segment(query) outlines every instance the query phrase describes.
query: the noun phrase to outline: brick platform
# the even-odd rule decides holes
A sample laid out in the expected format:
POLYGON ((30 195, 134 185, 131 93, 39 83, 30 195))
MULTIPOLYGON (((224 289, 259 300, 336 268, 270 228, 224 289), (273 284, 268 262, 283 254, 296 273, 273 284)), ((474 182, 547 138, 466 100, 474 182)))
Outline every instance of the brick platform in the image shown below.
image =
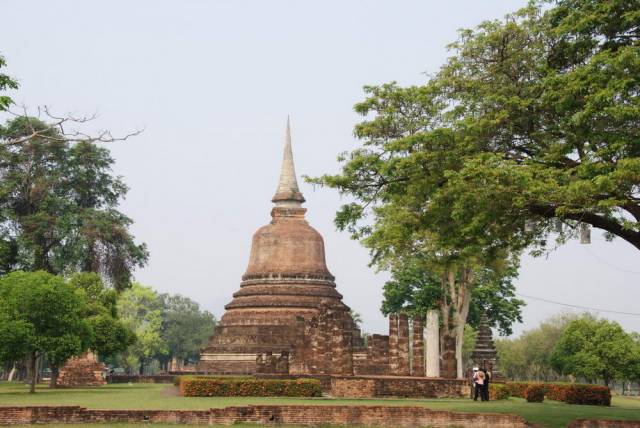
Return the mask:
POLYGON ((469 397, 471 393, 470 383, 466 380, 434 378, 426 378, 391 376, 378 376, 340 377, 332 376, 331 381, 331 388, 329 392, 333 397, 356 398, 386 397, 421 398, 460 398, 469 397))
POLYGON ((271 425, 285 424, 309 426, 320 425, 353 426, 355 425, 377 427, 387 426, 402 427, 417 427, 421 426, 438 427, 461 427, 526 428, 527 424, 522 417, 514 415, 485 413, 480 414, 430 410, 422 407, 388 406, 298 406, 254 406, 232 407, 195 411, 185 410, 96 410, 75 406, 52 406, 0 407, 0 425, 67 423, 134 423, 139 422, 214 425, 230 425, 240 423, 271 425))

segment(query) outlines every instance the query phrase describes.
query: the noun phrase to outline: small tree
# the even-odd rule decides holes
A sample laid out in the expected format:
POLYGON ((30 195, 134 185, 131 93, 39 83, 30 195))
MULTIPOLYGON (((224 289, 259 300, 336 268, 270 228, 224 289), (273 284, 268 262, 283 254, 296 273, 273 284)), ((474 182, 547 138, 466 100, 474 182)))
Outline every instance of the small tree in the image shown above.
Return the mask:
POLYGON ((30 392, 34 394, 37 377, 36 360, 41 356, 45 356, 53 367, 63 363, 71 357, 84 351, 92 341, 92 332, 90 324, 86 318, 87 303, 82 293, 59 277, 42 271, 34 272, 25 272, 17 271, 0 278, 0 359, 4 360, 28 357, 31 375, 30 392))
POLYGON ((629 373, 629 369, 637 360, 637 345, 631 336, 625 332, 619 324, 603 319, 599 320, 589 316, 585 316, 573 321, 569 324, 556 345, 551 356, 551 363, 560 373, 582 377, 591 382, 601 378, 607 386, 614 380, 626 378, 629 373))
MULTIPOLYGON (((106 286, 98 274, 91 272, 82 272, 72 276, 69 281, 70 285, 82 292, 88 303, 85 316, 93 331, 92 340, 88 348, 100 356, 103 360, 124 351, 135 342, 135 334, 119 317, 117 309, 117 294, 115 290, 106 286)), ((54 376, 52 372, 52 382, 54 376)))
POLYGON ((131 371, 137 366, 140 375, 144 374, 146 365, 156 356, 167 354, 167 344, 161 335, 162 319, 162 301, 158 293, 149 287, 134 282, 131 288, 126 290, 119 295, 117 303, 117 308, 122 321, 126 327, 134 332, 137 339, 135 343, 120 355, 123 365, 131 371))

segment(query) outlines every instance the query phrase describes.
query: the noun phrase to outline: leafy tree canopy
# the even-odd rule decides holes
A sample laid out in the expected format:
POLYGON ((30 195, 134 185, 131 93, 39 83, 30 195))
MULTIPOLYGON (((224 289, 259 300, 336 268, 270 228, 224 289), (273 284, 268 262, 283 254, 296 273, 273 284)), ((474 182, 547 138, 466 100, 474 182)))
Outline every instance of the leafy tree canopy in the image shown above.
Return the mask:
MULTIPOLYGON (((438 309, 440 299, 446 298, 440 278, 430 272, 421 259, 415 258, 392 270, 392 279, 384 284, 384 299, 382 305, 382 313, 387 314, 393 312, 406 312, 416 315, 423 315, 428 309, 438 309)), ((478 278, 478 284, 471 290, 471 299, 468 322, 472 327, 477 328, 482 314, 486 314, 493 326, 497 326, 502 334, 508 335, 512 333, 511 326, 516 321, 521 322, 521 308, 525 302, 515 297, 515 287, 512 280, 517 274, 517 266, 512 265, 504 272, 497 273, 489 269, 485 269, 478 278)))
POLYGON ((101 278, 97 273, 89 272, 75 273, 69 280, 70 285, 81 291, 88 302, 84 316, 90 324, 93 332, 93 339, 88 348, 97 353, 103 359, 114 356, 118 353, 124 351, 135 342, 135 334, 119 319, 117 309, 117 294, 115 290, 105 286, 101 278))
MULTIPOLYGON (((0 277, 0 360, 6 361, 29 357, 31 366, 31 373, 35 373, 35 362, 37 357, 45 356, 52 365, 59 366, 72 356, 78 355, 88 348, 93 339, 93 334, 90 323, 85 317, 88 307, 84 294, 60 277, 42 271, 34 272, 23 272, 19 271, 0 277)), ((35 376, 32 376, 31 392, 35 391, 35 376)))
POLYGON ((557 0, 548 9, 545 2, 536 2, 501 21, 484 22, 475 29, 461 31, 459 39, 450 45, 453 55, 441 69, 422 86, 403 88, 394 83, 366 87, 367 99, 354 108, 367 119, 355 127, 355 136, 364 141, 362 147, 341 156, 342 170, 339 175, 329 175, 310 181, 331 187, 354 197, 356 201, 343 207, 335 219, 338 226, 349 230, 371 248, 375 257, 395 256, 399 250, 424 251, 424 241, 428 239, 441 251, 454 247, 462 256, 490 253, 507 245, 511 249, 532 245, 544 250, 548 234, 562 222, 565 226, 559 240, 573 236, 579 221, 597 227, 640 248, 640 145, 636 144, 640 135, 640 49, 638 25, 639 1, 612 0, 604 2, 582 0, 557 0), (361 221, 371 207, 375 221, 361 221))
POLYGON ((168 353, 167 343, 162 337, 161 331, 162 327, 162 298, 151 288, 135 283, 119 295, 117 303, 118 312, 122 321, 128 329, 134 332, 137 339, 135 343, 120 355, 120 363, 131 371, 138 367, 139 374, 144 374, 146 364, 150 363, 152 359, 158 355, 164 355, 168 353))
POLYGON ((551 357, 551 362, 554 368, 563 374, 568 374, 584 378, 591 382, 602 378, 607 386, 614 379, 633 379, 637 371, 639 347, 631 335, 625 332, 618 323, 603 319, 599 320, 589 316, 585 316, 571 322, 564 331, 553 351, 551 357))
POLYGON ((0 182, 0 270, 5 272, 16 269, 43 270, 56 274, 67 274, 77 271, 98 271, 112 283, 117 291, 129 286, 132 270, 147 263, 148 254, 144 244, 136 244, 128 229, 133 221, 117 210, 117 206, 128 190, 120 177, 113 176, 111 169, 113 162, 108 150, 89 142, 68 143, 57 130, 34 118, 19 117, 8 122, 5 128, 0 130, 0 142, 13 140, 22 135, 32 135, 34 130, 42 130, 40 134, 18 145, 0 145, 0 166, 3 171, 3 178, 0 182))
POLYGON ((199 358, 200 348, 206 344, 216 325, 216 319, 210 312, 201 310, 198 303, 184 296, 163 294, 160 298, 162 303, 162 315, 161 336, 167 345, 168 352, 167 357, 194 361, 199 358))
MULTIPOLYGON (((3 94, 4 91, 11 89, 18 89, 18 83, 13 79, 9 76, 5 74, 0 72, 0 111, 4 111, 13 103, 12 99, 8 96, 3 94)), ((6 67, 6 62, 3 56, 0 55, 0 69, 6 67)))
POLYGON ((556 344, 569 323, 578 317, 576 315, 560 314, 543 321, 537 328, 523 332, 518 338, 497 339, 495 343, 500 363, 500 369, 508 378, 516 380, 527 380, 552 381, 560 379, 559 373, 551 365, 551 354, 556 344))

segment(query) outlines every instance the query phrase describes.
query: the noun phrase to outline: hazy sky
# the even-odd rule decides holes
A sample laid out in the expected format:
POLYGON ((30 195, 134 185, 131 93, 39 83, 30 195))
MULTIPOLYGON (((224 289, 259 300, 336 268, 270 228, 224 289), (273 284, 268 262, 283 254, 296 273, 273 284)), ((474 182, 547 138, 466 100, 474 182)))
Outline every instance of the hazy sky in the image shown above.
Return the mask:
MULTIPOLYGON (((145 133, 124 143, 112 144, 117 171, 132 189, 121 208, 136 221, 133 230, 138 240, 147 242, 151 255, 148 266, 136 272, 136 279, 160 291, 185 294, 219 316, 237 288, 247 264, 252 233, 268 221, 280 165, 286 115, 291 114, 294 154, 298 175, 315 175, 337 171, 336 154, 357 146, 351 131, 359 119, 351 107, 363 98, 362 86, 395 80, 404 85, 419 84, 447 58, 446 44, 455 40, 458 28, 473 26, 485 19, 499 18, 525 4, 525 0, 375 1, 157 1, 54 1, 3 0, 0 51, 8 62, 7 71, 18 79, 21 86, 14 99, 31 107, 47 104, 57 113, 100 113, 96 125, 120 134, 143 127, 145 133)), ((640 252, 620 240, 608 244, 596 230, 591 246, 570 243, 545 258, 524 257, 517 287, 519 293, 573 304, 640 313, 640 252)), ((387 325, 379 310, 384 274, 376 275, 368 266, 368 253, 344 234, 336 232, 331 220, 341 201, 335 192, 300 184, 307 200, 308 220, 325 238, 328 265, 347 304, 362 315, 365 331, 384 333, 387 325)), ((535 327, 542 319, 562 310, 561 306, 530 300, 523 313, 524 323, 515 327, 516 332, 535 327)), ((603 314, 630 329, 640 330, 640 316, 603 314)))

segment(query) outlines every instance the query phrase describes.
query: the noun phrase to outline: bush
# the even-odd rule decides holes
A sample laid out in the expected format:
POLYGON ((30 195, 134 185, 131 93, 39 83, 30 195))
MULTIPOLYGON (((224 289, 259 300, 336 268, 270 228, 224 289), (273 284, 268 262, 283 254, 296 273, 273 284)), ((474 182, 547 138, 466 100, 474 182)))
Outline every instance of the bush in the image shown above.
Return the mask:
POLYGON ((544 384, 530 384, 525 390, 524 395, 527 402, 533 402, 540 403, 544 401, 545 393, 546 389, 544 384))
POLYGON ((547 398, 551 400, 561 401, 570 404, 591 405, 610 406, 611 402, 611 393, 608 387, 598 385, 580 384, 548 384, 547 398))
POLYGON ((505 386, 510 395, 514 397, 525 398, 525 391, 531 383, 529 382, 506 382, 505 386))
POLYGON ((559 401, 571 404, 584 404, 593 405, 610 406, 611 400, 611 393, 608 387, 598 385, 561 383, 546 383, 524 382, 508 382, 505 385, 511 396, 525 398, 526 400, 526 391, 530 386, 539 385, 543 386, 545 397, 550 400, 559 401))
POLYGON ((500 400, 509 399, 510 395, 508 388, 503 384, 499 384, 489 383, 489 396, 490 400, 500 400))
POLYGON ((242 396, 266 397, 271 396, 296 397, 321 397, 321 385, 319 380, 313 379, 259 379, 244 377, 226 377, 185 376, 180 379, 180 394, 186 397, 211 396, 237 397, 242 396))

